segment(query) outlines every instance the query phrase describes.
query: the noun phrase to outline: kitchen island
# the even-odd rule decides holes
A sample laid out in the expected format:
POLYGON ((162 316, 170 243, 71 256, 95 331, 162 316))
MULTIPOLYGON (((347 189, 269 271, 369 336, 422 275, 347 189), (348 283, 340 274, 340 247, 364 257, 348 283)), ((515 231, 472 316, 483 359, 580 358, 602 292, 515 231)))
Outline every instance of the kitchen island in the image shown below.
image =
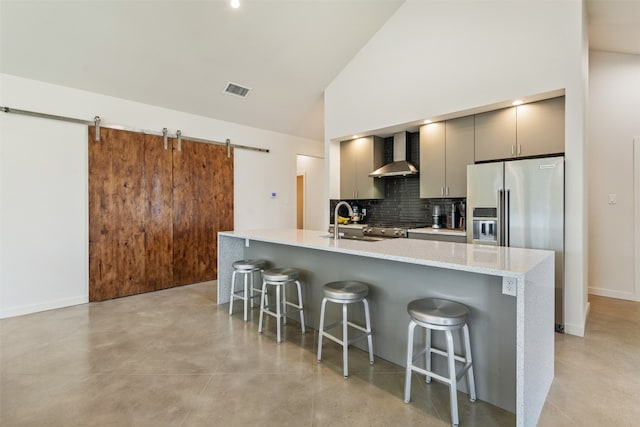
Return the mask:
MULTIPOLYGON (((274 266, 299 268, 304 285, 303 295, 307 325, 317 329, 323 283, 339 280, 360 280, 370 284, 370 300, 375 351, 376 356, 405 367, 408 314, 405 306, 412 300, 425 297, 447 298, 467 305, 471 312, 469 320, 478 398, 516 414, 516 425, 532 426, 536 424, 553 378, 554 342, 554 256, 552 251, 533 250, 407 239, 391 239, 375 242, 331 239, 324 231, 280 229, 221 232, 218 236, 218 304, 228 303, 233 260, 259 258, 269 260, 274 266), (503 280, 509 292, 514 295, 503 294, 503 280)), ((435 370, 444 368, 444 363, 436 357, 435 370)), ((458 387, 464 391, 466 387, 463 380, 458 387)), ((336 311, 326 316, 339 316, 336 311)), ((434 338, 435 345, 443 344, 434 338)))

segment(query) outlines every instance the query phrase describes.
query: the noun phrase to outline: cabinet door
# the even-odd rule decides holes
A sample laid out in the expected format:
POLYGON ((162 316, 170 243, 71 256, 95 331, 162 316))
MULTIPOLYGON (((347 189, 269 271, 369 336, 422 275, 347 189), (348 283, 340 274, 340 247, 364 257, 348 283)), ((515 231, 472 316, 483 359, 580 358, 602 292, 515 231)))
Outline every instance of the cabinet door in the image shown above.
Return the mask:
POLYGON ((452 120, 446 121, 446 147, 445 196, 450 197, 466 197, 466 189, 467 183, 466 176, 467 166, 474 163, 474 116, 468 116, 452 120))
POLYGON ((365 137, 341 142, 340 179, 340 197, 347 200, 358 199, 380 199, 384 197, 384 182, 380 179, 372 178, 367 175, 382 165, 383 159, 383 140, 378 137, 365 137))
POLYGON ((340 199, 354 199, 356 192, 356 179, 357 153, 356 140, 342 141, 340 147, 340 199))
POLYGON ((445 196, 445 163, 446 159, 445 148, 445 131, 446 127, 444 122, 438 122, 425 125, 420 128, 420 198, 437 198, 445 196))
POLYGON ((355 175, 356 173, 356 190, 355 199, 380 199, 384 197, 384 181, 379 178, 374 178, 367 176, 373 171, 381 166, 383 162, 383 141, 380 137, 371 137, 361 138, 353 141, 356 160, 355 175))
POLYGON ((565 97, 560 97, 522 105, 517 107, 517 132, 518 156, 531 156, 557 154, 564 153, 565 147, 565 97))
POLYGON ((475 161, 482 161, 503 159, 510 158, 515 156, 516 141, 516 107, 510 107, 504 109, 478 114, 475 117, 475 161))

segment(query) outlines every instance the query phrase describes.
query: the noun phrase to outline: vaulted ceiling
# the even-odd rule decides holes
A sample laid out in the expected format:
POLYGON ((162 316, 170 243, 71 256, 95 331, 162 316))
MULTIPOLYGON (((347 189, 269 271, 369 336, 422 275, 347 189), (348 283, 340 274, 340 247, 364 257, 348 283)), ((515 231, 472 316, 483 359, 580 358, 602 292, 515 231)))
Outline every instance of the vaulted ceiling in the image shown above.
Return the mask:
MULTIPOLYGON (((122 98, 237 123, 323 141, 323 90, 405 0, 242 0, 240 9, 232 9, 227 0, 117 1, 90 0, 86 1, 16 1, 0 0, 0 72, 122 98), (252 89, 245 99, 222 92, 229 81, 252 89)), ((590 18, 590 44, 597 49, 640 54, 640 0, 586 0, 590 18)))

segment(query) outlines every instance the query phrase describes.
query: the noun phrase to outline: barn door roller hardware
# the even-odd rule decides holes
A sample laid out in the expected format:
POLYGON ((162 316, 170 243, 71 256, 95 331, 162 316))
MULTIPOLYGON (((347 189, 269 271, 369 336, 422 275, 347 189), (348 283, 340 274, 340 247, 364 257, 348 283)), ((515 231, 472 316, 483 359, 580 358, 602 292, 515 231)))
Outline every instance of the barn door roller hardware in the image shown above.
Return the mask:
POLYGON ((168 143, 167 138, 178 138, 178 150, 181 151, 181 146, 182 140, 186 140, 217 145, 223 145, 227 147, 227 153, 230 158, 230 148, 248 150, 269 153, 269 149, 248 146, 235 144, 231 144, 229 138, 224 142, 183 135, 179 129, 175 134, 170 134, 165 127, 162 133, 141 129, 118 125, 104 125, 100 116, 95 116, 93 120, 86 120, 70 117, 50 114, 12 108, 4 106, 0 106, 0 110, 5 113, 9 113, 54 120, 75 123, 90 126, 95 126, 95 141, 100 143, 100 129, 103 128, 115 129, 165 137, 165 149, 168 149, 168 143))

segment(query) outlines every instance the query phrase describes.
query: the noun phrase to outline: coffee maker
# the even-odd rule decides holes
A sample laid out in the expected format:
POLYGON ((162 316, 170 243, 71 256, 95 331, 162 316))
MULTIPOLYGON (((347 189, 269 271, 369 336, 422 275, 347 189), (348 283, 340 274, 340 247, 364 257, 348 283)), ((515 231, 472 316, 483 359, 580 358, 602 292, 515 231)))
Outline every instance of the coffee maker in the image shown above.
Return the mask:
POLYGON ((433 206, 432 215, 432 228, 434 229, 438 229, 444 226, 447 224, 443 224, 443 220, 445 216, 442 214, 442 210, 440 205, 435 205, 433 206))

